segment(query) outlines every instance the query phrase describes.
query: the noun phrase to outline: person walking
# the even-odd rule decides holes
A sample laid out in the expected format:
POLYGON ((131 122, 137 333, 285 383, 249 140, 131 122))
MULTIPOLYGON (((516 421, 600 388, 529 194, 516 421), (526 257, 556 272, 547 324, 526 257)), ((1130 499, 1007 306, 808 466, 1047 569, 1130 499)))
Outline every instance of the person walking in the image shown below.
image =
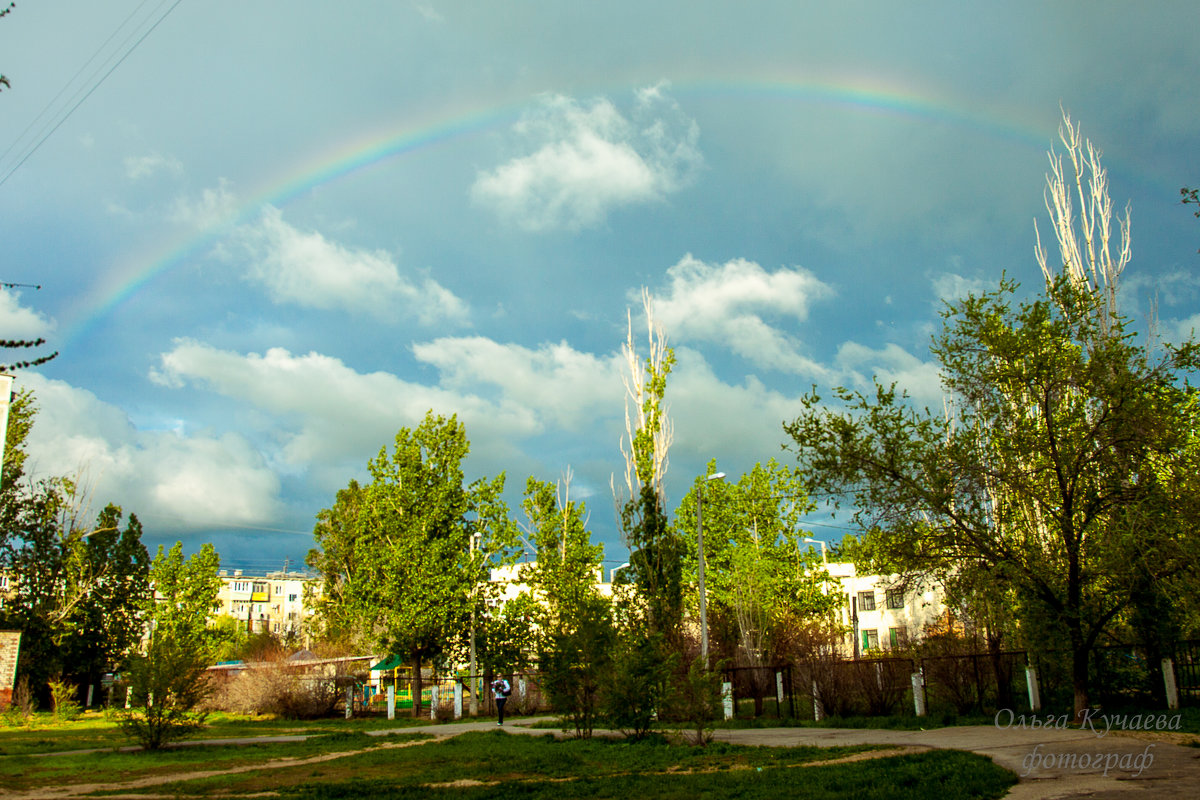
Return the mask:
POLYGON ((493 681, 491 685, 493 692, 498 714, 498 725, 503 726, 505 704, 507 699, 511 693, 511 687, 508 681, 502 677, 493 681))

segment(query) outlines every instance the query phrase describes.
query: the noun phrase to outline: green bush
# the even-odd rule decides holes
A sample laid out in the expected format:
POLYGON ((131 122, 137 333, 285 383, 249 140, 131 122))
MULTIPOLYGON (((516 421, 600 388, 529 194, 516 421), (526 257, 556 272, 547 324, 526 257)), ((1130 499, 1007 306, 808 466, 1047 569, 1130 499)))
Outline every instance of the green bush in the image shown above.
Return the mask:
POLYGON ((132 656, 125 671, 130 681, 132 697, 131 708, 124 713, 120 721, 122 730, 148 750, 156 750, 171 742, 191 734, 203 727, 206 714, 193 711, 212 691, 201 647, 185 639, 173 640, 164 635, 154 635, 145 654, 132 656))
POLYGON ((608 726, 635 740, 643 739, 650 733, 660 710, 668 697, 671 677, 677 662, 677 656, 668 650, 660 633, 647 636, 636 636, 620 643, 614 648, 612 667, 604 682, 602 705, 602 717, 608 726))

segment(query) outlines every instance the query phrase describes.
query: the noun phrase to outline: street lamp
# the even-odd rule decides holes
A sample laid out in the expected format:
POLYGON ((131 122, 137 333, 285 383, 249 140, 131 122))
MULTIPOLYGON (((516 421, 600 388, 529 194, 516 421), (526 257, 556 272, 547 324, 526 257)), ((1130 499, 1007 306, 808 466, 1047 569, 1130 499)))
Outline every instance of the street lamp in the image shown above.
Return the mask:
MULTIPOLYGON (((702 529, 702 503, 704 484, 700 484, 697 494, 697 534, 698 556, 698 585, 701 625, 701 657, 707 670, 709 665, 708 654, 708 628, 707 619, 706 596, 704 577, 705 562, 702 529)), ((725 477, 725 473, 716 473, 706 477, 706 482, 723 479, 725 477)))
MULTIPOLYGON (((476 658, 476 621, 475 584, 473 580, 471 594, 471 625, 470 648, 470 680, 469 711, 470 717, 476 717, 478 713, 477 685, 478 681, 476 674, 477 665, 476 658)), ((470 544, 470 553, 472 568, 474 570, 474 552, 481 542, 481 533, 477 528, 471 533, 470 544)))
POLYGON ((815 543, 820 545, 821 549, 823 564, 827 569, 828 565, 826 547, 826 542, 810 538, 803 538, 801 542, 808 543, 815 543))

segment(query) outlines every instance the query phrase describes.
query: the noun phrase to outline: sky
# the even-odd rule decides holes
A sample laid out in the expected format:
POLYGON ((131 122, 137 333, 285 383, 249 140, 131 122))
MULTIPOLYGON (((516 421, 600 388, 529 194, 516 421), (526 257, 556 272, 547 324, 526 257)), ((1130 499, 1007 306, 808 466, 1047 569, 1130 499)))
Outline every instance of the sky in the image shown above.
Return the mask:
MULTIPOLYGON (((403 427, 415 427, 429 410, 462 420, 471 443, 467 479, 504 473, 514 516, 527 476, 553 482, 569 473, 611 567, 624 561, 609 480, 623 476, 624 393, 622 347, 631 320, 640 354, 647 353, 642 288, 678 357, 666 394, 674 431, 666 487, 671 510, 712 458, 732 479, 769 457, 794 462, 783 429, 808 391, 896 382, 919 404, 941 407, 938 369, 927 349, 946 300, 995 286, 1003 274, 1037 292, 1034 223, 1049 231, 1043 188, 1064 108, 1102 152, 1115 205, 1130 205, 1134 257, 1122 280, 1122 309, 1141 326, 1155 313, 1160 336, 1179 342, 1200 318, 1200 225, 1178 189, 1200 185, 1200 57, 1195 3, 713 2, 247 2, 23 0, 0 25, 0 236, 0 281, 19 285, 0 289, 0 339, 45 337, 53 362, 17 373, 16 387, 34 391, 40 411, 28 444, 33 475, 78 475, 96 510, 111 501, 142 519, 147 545, 215 542, 225 565, 260 571, 302 564, 316 516, 403 427)), ((836 542, 851 523, 822 509, 810 517, 813 536, 836 542)))

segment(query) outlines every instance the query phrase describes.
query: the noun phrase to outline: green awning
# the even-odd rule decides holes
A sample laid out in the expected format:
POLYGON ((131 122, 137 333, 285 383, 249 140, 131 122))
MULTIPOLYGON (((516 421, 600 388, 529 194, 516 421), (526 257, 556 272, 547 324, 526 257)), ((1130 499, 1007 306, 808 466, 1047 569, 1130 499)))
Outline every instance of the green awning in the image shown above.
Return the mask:
POLYGON ((393 654, 388 656, 370 668, 372 671, 379 670, 390 670, 404 665, 400 656, 393 654))

